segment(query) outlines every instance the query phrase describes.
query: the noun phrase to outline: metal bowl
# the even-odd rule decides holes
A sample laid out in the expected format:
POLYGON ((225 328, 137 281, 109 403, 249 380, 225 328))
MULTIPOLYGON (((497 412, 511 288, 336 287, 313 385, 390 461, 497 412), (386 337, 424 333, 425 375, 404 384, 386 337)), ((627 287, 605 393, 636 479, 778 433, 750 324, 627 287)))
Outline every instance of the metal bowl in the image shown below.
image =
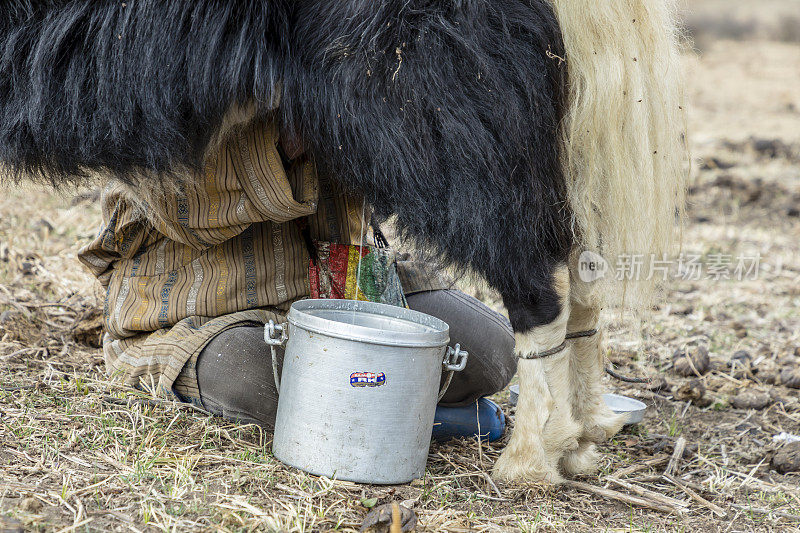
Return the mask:
MULTIPOLYGON (((627 413, 628 417, 625 424, 628 425, 636 424, 642 421, 647 406, 642 402, 638 400, 617 394, 607 393, 603 395, 605 402, 614 413, 621 414, 627 413)), ((516 406, 518 400, 519 390, 519 385, 513 385, 509 387, 510 394, 509 401, 512 406, 516 406)))
POLYGON ((621 414, 628 413, 628 418, 625 425, 637 424, 643 420, 646 408, 646 404, 638 400, 617 394, 607 393, 602 396, 606 404, 614 413, 621 414))

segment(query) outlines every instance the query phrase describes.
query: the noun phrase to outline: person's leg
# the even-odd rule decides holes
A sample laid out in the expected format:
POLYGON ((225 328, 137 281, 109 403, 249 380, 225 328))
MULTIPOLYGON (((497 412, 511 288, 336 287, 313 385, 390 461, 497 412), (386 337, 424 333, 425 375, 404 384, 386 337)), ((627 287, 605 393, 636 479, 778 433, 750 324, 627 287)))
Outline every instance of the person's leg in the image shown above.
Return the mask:
MULTIPOLYGON (((464 370, 455 374, 441 405, 459 406, 472 404, 479 398, 502 390, 515 374, 517 361, 514 352, 514 337, 508 320, 472 297, 455 290, 440 290, 411 294, 407 298, 410 307, 443 320, 450 325, 450 345, 458 343, 469 352, 468 364, 464 370)), ((211 340, 199 355, 197 363, 197 377, 202 403, 211 413, 228 419, 274 428, 278 397, 273 377, 269 347, 263 342, 263 326, 249 325, 234 327, 224 331, 211 340)))
POLYGON ((273 376, 270 351, 264 340, 264 326, 249 325, 233 327, 224 331, 211 340, 199 355, 197 362, 197 378, 201 399, 205 408, 213 414, 232 420, 244 423, 253 423, 270 429, 274 427, 278 397, 273 376))
POLYGON ((474 403, 478 398, 498 392, 508 384, 516 371, 517 361, 514 349, 515 343, 514 334, 508 319, 488 307, 476 299, 456 290, 439 290, 414 293, 406 296, 410 308, 433 316, 446 322, 450 327, 450 345, 460 344, 462 348, 469 352, 466 368, 460 372, 456 372, 448 389, 440 404, 447 406, 461 406, 474 403))

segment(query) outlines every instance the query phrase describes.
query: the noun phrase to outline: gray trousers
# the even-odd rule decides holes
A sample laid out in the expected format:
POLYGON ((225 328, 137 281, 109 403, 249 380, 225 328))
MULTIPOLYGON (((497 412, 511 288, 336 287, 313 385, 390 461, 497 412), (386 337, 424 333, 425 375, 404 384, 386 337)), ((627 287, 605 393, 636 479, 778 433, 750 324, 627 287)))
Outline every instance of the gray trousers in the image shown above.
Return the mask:
MULTIPOLYGON (((455 406, 470 404, 479 398, 502 390, 509 382, 516 371, 515 343, 512 329, 507 319, 470 296, 455 290, 440 290, 410 294, 407 298, 410 308, 437 317, 450 325, 451 346, 458 342, 470 354, 465 370, 456 373, 440 405, 455 406)), ((199 355, 196 370, 201 399, 206 409, 216 415, 244 423, 253 423, 269 428, 273 428, 277 407, 277 394, 272 371, 270 350, 263 340, 263 326, 237 326, 221 333, 211 340, 199 355)))

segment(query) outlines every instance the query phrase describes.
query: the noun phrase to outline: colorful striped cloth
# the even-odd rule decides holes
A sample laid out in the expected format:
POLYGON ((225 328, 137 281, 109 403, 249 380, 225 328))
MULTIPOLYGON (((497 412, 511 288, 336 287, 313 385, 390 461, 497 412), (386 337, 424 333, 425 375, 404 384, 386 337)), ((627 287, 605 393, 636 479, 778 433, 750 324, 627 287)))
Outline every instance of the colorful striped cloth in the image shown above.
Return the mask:
POLYGON ((310 261, 309 271, 310 293, 312 298, 352 299, 383 303, 396 306, 407 307, 406 301, 396 267, 395 253, 390 249, 356 245, 347 245, 324 242, 316 242, 317 258, 310 261))

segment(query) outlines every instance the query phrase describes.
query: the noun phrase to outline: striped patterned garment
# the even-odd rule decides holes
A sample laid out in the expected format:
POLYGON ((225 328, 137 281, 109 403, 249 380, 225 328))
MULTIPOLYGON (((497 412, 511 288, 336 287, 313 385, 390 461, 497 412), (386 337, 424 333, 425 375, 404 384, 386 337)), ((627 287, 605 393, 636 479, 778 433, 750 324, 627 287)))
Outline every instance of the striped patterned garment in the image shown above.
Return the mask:
MULTIPOLYGON (((279 151, 275 124, 255 123, 238 131, 208 160, 202 176, 193 176, 191 190, 144 198, 134 196, 126 186, 113 180, 103 190, 103 224, 96 239, 79 252, 79 259, 92 271, 106 291, 103 347, 107 373, 121 377, 125 382, 164 397, 174 397, 200 405, 195 366, 198 354, 215 335, 232 326, 281 320, 293 301, 309 296, 307 247, 295 219, 307 218, 312 239, 356 245, 360 240, 364 211, 362 201, 337 191, 333 184, 318 176, 312 163, 304 155, 284 164, 279 151)), ((397 267, 407 293, 446 287, 436 270, 402 260, 397 267)))

